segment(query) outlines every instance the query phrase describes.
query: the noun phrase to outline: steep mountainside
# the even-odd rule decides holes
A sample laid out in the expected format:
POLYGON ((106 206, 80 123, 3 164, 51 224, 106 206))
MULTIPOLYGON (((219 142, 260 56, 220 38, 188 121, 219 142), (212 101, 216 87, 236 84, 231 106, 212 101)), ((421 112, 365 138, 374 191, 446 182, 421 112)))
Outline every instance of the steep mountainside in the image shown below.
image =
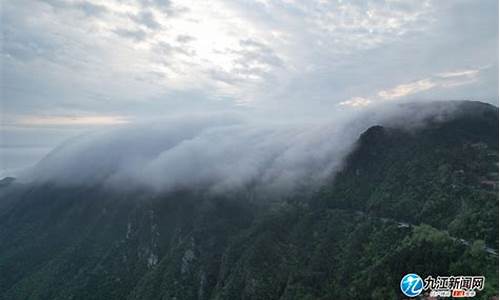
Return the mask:
POLYGON ((245 191, 216 196, 197 191, 184 190, 165 194, 154 194, 147 191, 119 192, 100 186, 63 187, 50 184, 23 184, 9 179, 0 183, 0 299, 358 299, 397 299, 403 297, 399 289, 399 282, 404 274, 412 272, 422 275, 485 275, 486 289, 478 294, 481 300, 498 294, 498 108, 479 103, 464 102, 456 116, 448 120, 429 119, 425 125, 414 129, 374 126, 361 135, 354 150, 347 159, 343 169, 314 193, 302 193, 267 204, 254 201, 251 193, 245 191))

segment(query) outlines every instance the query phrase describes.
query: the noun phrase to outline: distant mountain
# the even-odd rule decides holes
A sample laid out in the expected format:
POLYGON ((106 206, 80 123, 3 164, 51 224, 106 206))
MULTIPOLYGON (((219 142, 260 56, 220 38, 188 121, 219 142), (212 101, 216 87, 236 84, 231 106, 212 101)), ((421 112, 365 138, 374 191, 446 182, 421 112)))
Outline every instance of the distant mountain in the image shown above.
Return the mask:
MULTIPOLYGON (((266 202, 259 201, 247 190, 221 194, 208 194, 196 189, 186 189, 165 193, 155 193, 139 189, 119 191, 99 185, 65 187, 48 183, 27 184, 9 179, 0 181, 0 299, 311 299, 403 299, 398 285, 403 275, 410 272, 422 275, 485 275, 487 287, 477 295, 479 299, 489 299, 498 293, 498 108, 478 102, 462 102, 451 118, 430 118, 421 126, 409 128, 376 125, 364 131, 341 170, 317 190, 307 192, 308 186, 298 187, 296 194, 266 202)), ((433 104, 415 105, 414 110, 431 109, 433 104)))

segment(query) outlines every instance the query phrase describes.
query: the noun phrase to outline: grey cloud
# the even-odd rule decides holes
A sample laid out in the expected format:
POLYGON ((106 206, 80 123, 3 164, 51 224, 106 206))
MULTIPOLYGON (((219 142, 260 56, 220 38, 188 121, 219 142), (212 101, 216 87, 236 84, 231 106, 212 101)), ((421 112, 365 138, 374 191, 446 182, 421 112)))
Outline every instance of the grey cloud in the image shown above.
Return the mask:
POLYGON ((242 57, 236 61, 239 63, 244 65, 252 62, 253 61, 261 62, 270 65, 274 66, 279 67, 283 65, 283 61, 276 53, 273 49, 266 45, 250 39, 242 40, 241 39, 240 44, 244 49, 236 52, 242 57))
POLYGON ((188 43, 194 40, 195 40, 195 38, 191 36, 187 35, 178 35, 176 39, 179 43, 188 43))
POLYGON ((3 54, 22 61, 29 61, 38 58, 43 58, 52 60, 57 57, 57 53, 63 46, 60 40, 52 34, 29 24, 27 17, 18 11, 12 6, 6 5, 2 17, 2 33, 3 41, 1 50, 3 54))
POLYGON ((155 43, 154 49, 155 53, 156 53, 163 56, 164 55, 168 56, 176 54, 181 54, 187 56, 192 56, 196 55, 196 52, 188 47, 184 46, 180 46, 172 45, 168 43, 164 42, 160 42, 156 44, 155 43))
POLYGON ((94 16, 98 17, 108 12, 108 10, 105 6, 97 4, 92 3, 88 1, 80 1, 72 2, 57 0, 42 0, 47 3, 56 9, 73 9, 78 10, 82 12, 87 16, 94 16))
POLYGON ((161 25, 155 18, 153 14, 150 10, 144 10, 135 15, 131 15, 131 19, 135 21, 138 25, 143 25, 150 29, 157 29, 161 27, 161 25))
POLYGON ((92 4, 92 3, 84 1, 80 2, 74 3, 75 7, 80 9, 88 16, 98 16, 108 12, 107 8, 101 5, 92 4))
MULTIPOLYGON (((94 48, 89 48, 86 41, 82 41, 80 35, 73 35, 77 30, 57 26, 55 22, 43 22, 44 18, 33 16, 37 14, 24 14, 22 10, 30 8, 43 14, 49 14, 53 13, 44 2, 33 3, 29 1, 16 4, 6 3, 3 7, 5 13, 2 22, 3 44, 1 49, 2 57, 2 83, 4 89, 23 90, 30 94, 50 94, 54 91, 48 89, 35 91, 33 87, 42 85, 49 86, 54 84, 49 75, 58 68, 58 72, 65 71, 71 74, 65 74, 61 77, 70 78, 75 68, 80 68, 96 61, 95 57, 94 48), (42 71, 44 75, 40 75, 42 71)), ((71 3, 71 7, 81 7, 86 6, 84 2, 71 3)), ((32 106, 19 101, 26 110, 31 110, 32 106)), ((60 85, 60 91, 64 90, 65 86, 60 85)), ((56 99, 62 98, 59 94, 56 99)), ((22 99, 16 98, 16 102, 22 99)), ((86 33, 77 32, 82 35, 86 33)), ((66 3, 60 5, 70 5, 66 3)))
POLYGON ((120 28, 113 30, 114 33, 121 37, 133 40, 134 41, 142 41, 147 37, 147 33, 144 30, 140 29, 127 29, 120 28))
POLYGON ((140 3, 144 6, 153 6, 161 8, 170 8, 172 4, 170 0, 139 0, 139 4, 140 3))
POLYGON ((157 13, 163 14, 169 17, 175 17, 180 15, 189 11, 189 8, 185 7, 174 6, 172 5, 172 1, 168 0, 136 0, 143 9, 155 9, 157 13))

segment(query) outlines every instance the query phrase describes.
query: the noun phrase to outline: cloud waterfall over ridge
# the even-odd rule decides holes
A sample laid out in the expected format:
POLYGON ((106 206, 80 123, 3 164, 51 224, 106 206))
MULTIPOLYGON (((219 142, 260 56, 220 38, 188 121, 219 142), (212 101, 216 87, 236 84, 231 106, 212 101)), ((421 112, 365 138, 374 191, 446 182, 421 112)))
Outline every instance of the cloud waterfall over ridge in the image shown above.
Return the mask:
POLYGON ((421 106, 395 105, 377 107, 358 113, 336 113, 328 120, 317 120, 310 122, 278 122, 260 121, 237 114, 221 115, 198 115, 139 125, 123 125, 110 130, 85 134, 69 140, 54 150, 25 175, 26 179, 41 182, 49 181, 61 184, 84 184, 105 183, 115 187, 136 186, 151 188, 157 191, 167 191, 177 188, 195 188, 202 187, 217 191, 252 186, 263 186, 281 191, 293 189, 297 184, 305 182, 319 182, 341 168, 344 159, 361 133, 372 125, 404 126, 414 128, 430 117, 437 118, 449 115, 457 105, 447 101, 447 105, 436 103, 421 106))

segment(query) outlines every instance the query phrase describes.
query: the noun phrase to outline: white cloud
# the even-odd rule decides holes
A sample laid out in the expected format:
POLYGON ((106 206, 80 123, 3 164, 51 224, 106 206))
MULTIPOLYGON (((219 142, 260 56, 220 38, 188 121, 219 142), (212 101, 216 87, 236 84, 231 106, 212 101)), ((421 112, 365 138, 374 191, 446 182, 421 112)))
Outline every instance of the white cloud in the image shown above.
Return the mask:
POLYGON ((355 107, 361 106, 365 106, 369 105, 372 101, 368 99, 361 97, 354 97, 350 99, 339 103, 339 105, 345 105, 355 107))
POLYGON ((438 77, 447 78, 458 77, 462 77, 464 76, 469 77, 473 77, 477 76, 480 71, 480 69, 472 69, 468 70, 463 70, 446 72, 437 74, 438 77))
POLYGON ((376 106, 365 112, 349 113, 345 110, 326 119, 303 122, 294 121, 256 120, 240 114, 208 115, 190 115, 155 123, 136 125, 127 125, 109 130, 84 134, 66 142, 44 158, 41 162, 21 176, 19 180, 32 180, 38 182, 53 182, 57 184, 72 184, 97 183, 119 188, 140 186, 160 191, 168 191, 185 188, 215 191, 224 191, 245 188, 262 188, 278 192, 292 191, 305 183, 317 184, 333 175, 342 167, 342 163, 361 133, 373 124, 413 128, 421 125, 431 117, 443 120, 450 117, 456 106, 452 103, 434 103, 420 106, 376 106))
POLYGON ((481 69, 489 69, 487 68, 479 68, 466 70, 441 72, 429 77, 408 83, 400 84, 391 88, 378 91, 368 99, 363 97, 354 97, 339 103, 339 105, 356 107, 368 105, 375 101, 376 102, 392 100, 404 99, 435 88, 447 89, 475 83, 480 75, 481 69))
POLYGON ((379 91, 376 95, 385 100, 391 100, 397 98, 399 98, 417 93, 428 90, 435 87, 436 83, 429 79, 424 79, 413 82, 399 85, 391 89, 379 91))

